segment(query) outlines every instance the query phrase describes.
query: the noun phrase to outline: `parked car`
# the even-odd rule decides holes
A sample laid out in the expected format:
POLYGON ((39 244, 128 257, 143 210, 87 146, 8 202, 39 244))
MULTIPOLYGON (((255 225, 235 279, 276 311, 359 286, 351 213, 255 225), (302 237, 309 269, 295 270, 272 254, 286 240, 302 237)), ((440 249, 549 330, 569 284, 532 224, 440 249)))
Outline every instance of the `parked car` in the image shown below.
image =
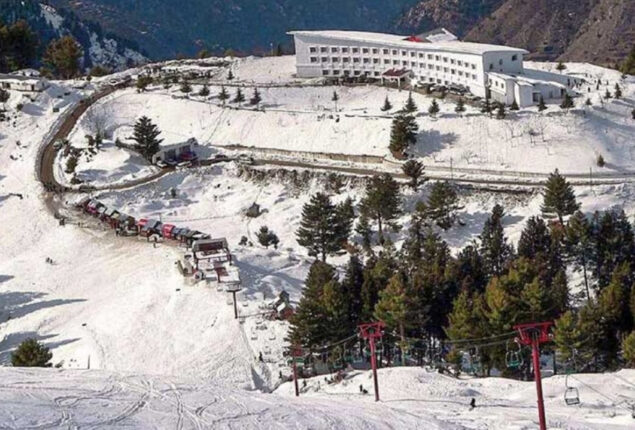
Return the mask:
POLYGON ((241 164, 250 165, 254 165, 255 163, 255 161, 253 157, 246 155, 242 154, 237 157, 237 162, 241 164))

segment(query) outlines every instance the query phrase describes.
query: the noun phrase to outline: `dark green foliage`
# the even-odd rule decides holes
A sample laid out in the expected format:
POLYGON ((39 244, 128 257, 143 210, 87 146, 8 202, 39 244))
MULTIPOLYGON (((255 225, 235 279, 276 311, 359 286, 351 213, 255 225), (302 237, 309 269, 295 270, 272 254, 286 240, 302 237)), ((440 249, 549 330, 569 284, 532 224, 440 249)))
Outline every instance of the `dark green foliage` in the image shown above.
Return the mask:
POLYGON ((76 155, 70 154, 66 162, 65 171, 68 175, 74 173, 78 163, 78 159, 76 155))
POLYGON ((490 98, 486 96, 486 97, 481 108, 481 112, 489 114, 491 117, 492 108, 491 101, 490 103, 490 98))
POLYGON ((618 83, 617 84, 616 82, 615 87, 614 95, 616 99, 620 99, 622 96, 622 91, 618 83))
POLYGON ((379 239, 383 244, 384 236, 384 224, 397 228, 395 221, 397 217, 401 214, 401 197, 398 183, 394 180, 390 174, 384 173, 385 174, 373 176, 366 186, 365 194, 360 204, 360 212, 366 219, 376 221, 379 232, 379 239))
POLYGON ((561 62, 558 62, 556 69, 561 72, 567 68, 565 64, 561 62))
POLYGON ((466 108, 465 107, 465 103, 463 98, 459 98, 457 102, 457 104, 455 108, 455 112, 460 114, 464 112, 465 112, 466 108))
POLYGON ((387 112, 388 111, 392 109, 392 107, 393 107, 388 98, 388 96, 386 96, 383 106, 381 107, 381 111, 387 112))
POLYGON ((187 80, 183 80, 183 81, 180 87, 180 91, 183 93, 188 94, 192 91, 192 87, 191 86, 187 80))
POLYGON ((629 53, 629 54, 622 63, 620 67, 620 69, 621 73, 626 74, 635 75, 635 46, 634 44, 629 53))
POLYGON ((436 100, 434 99, 433 99, 428 109, 428 113, 432 116, 435 116, 440 112, 440 108, 436 100))
POLYGON ((572 98, 569 94, 565 92, 565 94, 563 100, 560 105, 561 108, 567 110, 574 107, 574 102, 572 98))
POLYGON ((585 287, 588 301, 590 298, 588 272, 587 270, 592 259, 593 247, 591 233, 591 226, 584 214, 577 210, 569 219, 565 230, 564 243, 566 256, 576 270, 582 270, 585 287))
POLYGON ((309 250, 309 255, 319 257, 325 262, 327 256, 332 255, 344 247, 351 232, 354 213, 351 200, 347 200, 342 204, 337 206, 333 205, 328 195, 317 192, 303 208, 300 226, 296 234, 298 243, 309 250))
POLYGON ((461 290, 466 290, 475 293, 482 293, 488 281, 488 277, 485 271, 484 261, 480 254, 477 245, 468 245, 461 250, 457 256, 454 269, 457 283, 461 290))
POLYGON ((221 101, 224 106, 225 103, 229 98, 230 97, 225 87, 223 86, 222 85, 221 90, 218 95, 219 100, 221 101))
POLYGON ((613 272, 617 267, 624 263, 635 261, 635 248, 633 230, 623 210, 621 211, 609 211, 602 213, 595 213, 591 222, 591 235, 593 242, 593 250, 591 254, 590 266, 599 289, 604 288, 609 282, 613 272))
POLYGON ((394 155, 400 158, 408 148, 410 146, 416 144, 418 129, 418 125, 414 117, 410 115, 398 115, 393 120, 391 131, 389 148, 394 155))
POLYGON ((133 138, 139 150, 146 160, 151 161, 153 156, 159 149, 160 144, 164 139, 157 139, 161 132, 155 124, 146 116, 142 116, 135 124, 133 138))
POLYGON ((1 88, 0 89, 0 103, 6 104, 5 103, 9 100, 10 96, 10 93, 7 91, 1 88))
POLYGON ((423 219, 431 221, 444 230, 451 228, 457 219, 457 211, 463 208, 458 203, 459 199, 455 187, 447 181, 440 181, 434 183, 431 188, 430 193, 426 202, 417 206, 417 210, 423 219))
POLYGON ((518 244, 518 255, 526 258, 533 259, 540 255, 548 255, 551 247, 551 237, 548 229, 542 218, 536 217, 530 217, 527 222, 525 228, 521 234, 518 244))
POLYGON ((379 292, 385 288, 389 280, 393 275, 396 269, 396 263, 390 255, 383 253, 379 258, 373 257, 369 258, 364 268, 364 279, 361 291, 362 312, 361 321, 373 321, 375 307, 379 299, 379 292))
POLYGON ((372 253, 372 230, 369 221, 368 217, 362 214, 355 228, 355 232, 361 237, 361 244, 364 250, 368 253, 372 253))
POLYGON ((407 100, 403 110, 406 112, 411 114, 416 112, 418 110, 417 106, 412 97, 412 92, 410 92, 407 100))
POLYGON ((507 238, 505 237, 502 225, 502 220, 504 216, 504 208, 496 203, 490 216, 485 222, 482 233, 479 238, 481 243, 480 249, 480 253, 483 259, 485 270, 489 277, 497 276, 503 273, 513 256, 513 250, 511 245, 507 243, 507 238))
POLYGON ((44 63, 48 65, 52 70, 55 76, 64 79, 68 79, 76 77, 80 71, 80 59, 82 54, 80 46, 72 36, 64 36, 59 39, 54 40, 49 44, 43 58, 44 63))
POLYGON ((231 81, 232 80, 234 79, 234 75, 231 69, 228 72, 227 76, 227 80, 231 81))
POLYGON ((559 221, 563 225, 563 216, 572 214, 579 209, 580 206, 577 202, 573 189, 566 179, 559 172, 557 168, 549 177, 544 192, 544 200, 540 210, 545 214, 553 214, 557 215, 559 221))
POLYGON ((499 119, 504 119, 506 116, 505 107, 503 103, 500 103, 497 109, 496 114, 496 118, 499 119))
POLYGON ((604 98, 608 100, 612 98, 612 94, 611 93, 608 89, 605 91, 604 98))
POLYGON ((416 160, 409 160, 402 165, 402 171, 409 179, 408 185, 416 192, 421 184, 427 180, 424 175, 424 168, 423 164, 416 160))
POLYGON ((279 239, 276 234, 272 231, 266 226, 261 226, 256 236, 259 243, 266 248, 273 245, 276 250, 279 242, 279 239))
POLYGON ((208 84, 204 84, 198 94, 199 95, 203 97, 206 97, 210 95, 210 91, 207 85, 208 84))
POLYGON ((52 353, 50 353, 49 349, 37 341, 36 339, 31 338, 22 342, 16 350, 11 355, 11 362, 14 367, 51 367, 51 363, 49 363, 52 357, 52 353))
POLYGON ((147 87, 153 83, 153 78, 150 76, 146 75, 142 75, 140 76, 139 76, 136 82, 136 88, 140 91, 145 91, 147 87))
POLYGON ((259 106, 259 105, 262 100, 260 93, 258 89, 259 88, 254 88, 254 92, 252 97, 250 100, 250 104, 253 105, 259 106))
POLYGON ((602 155, 600 153, 597 158, 597 159, 596 163, 598 167, 604 167, 606 163, 602 155))
POLYGON ((241 104, 242 103, 245 101, 245 97, 241 89, 241 88, 238 87, 236 90, 236 93, 234 98, 233 101, 235 103, 241 104))
POLYGON ((541 112, 547 109, 547 107, 544 101, 544 99, 542 95, 541 94, 539 101, 538 107, 538 111, 541 112))
POLYGON ((0 73, 10 72, 34 66, 37 54, 38 40, 37 36, 35 35, 26 21, 20 20, 11 25, 4 25, 0 18, 0 73))

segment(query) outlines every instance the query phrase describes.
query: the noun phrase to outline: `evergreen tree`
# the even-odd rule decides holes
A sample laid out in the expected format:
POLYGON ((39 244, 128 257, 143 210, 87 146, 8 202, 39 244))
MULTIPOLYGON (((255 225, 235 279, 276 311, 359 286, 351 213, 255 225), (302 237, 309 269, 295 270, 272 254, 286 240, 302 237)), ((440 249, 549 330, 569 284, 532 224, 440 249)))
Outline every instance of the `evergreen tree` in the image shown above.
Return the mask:
POLYGON ((207 85, 208 84, 204 84, 200 91, 199 90, 199 95, 203 97, 206 97, 210 95, 210 91, 207 85))
POLYGON ((349 332, 355 330, 357 326, 361 323, 362 309, 363 305, 362 298, 362 288, 364 281, 364 269, 358 257, 353 255, 350 258, 345 270, 344 277, 342 281, 342 287, 344 291, 348 296, 347 302, 348 306, 346 310, 348 317, 348 322, 349 332))
POLYGON ((218 95, 219 101, 220 99, 223 105, 225 104, 225 103, 229 98, 230 97, 224 86, 222 86, 221 89, 220 93, 218 95))
POLYGON ((416 160, 409 160, 402 165, 402 171, 409 179, 408 183, 415 193, 421 184, 427 180, 424 175, 424 168, 423 164, 416 160))
POLYGON ((567 110, 574 107, 574 102, 572 98, 569 94, 565 92, 565 94, 560 106, 561 108, 567 110))
POLYGON ((144 92, 148 86, 152 84, 154 79, 150 76, 146 75, 142 75, 140 76, 139 76, 136 82, 136 88, 137 88, 139 92, 144 92))
POLYGON ((452 311, 448 317, 449 324, 445 329, 446 334, 450 340, 462 340, 474 338, 474 331, 477 326, 476 319, 473 310, 473 305, 469 291, 463 290, 454 301, 452 311))
POLYGON ((497 276, 502 274, 513 256, 513 249, 507 242, 502 225, 502 219, 504 216, 504 210, 502 206, 496 204, 492 210, 492 213, 485 223, 481 234, 479 238, 481 243, 480 249, 480 253, 483 259, 486 273, 490 276, 497 276))
POLYGON ((605 91, 604 98, 607 100, 611 99, 612 97, 611 93, 608 89, 605 91))
POLYGON ((541 94, 539 101, 538 107, 538 111, 541 112, 547 109, 547 107, 545 103, 542 95, 541 94))
POLYGON ((367 262, 364 268, 364 279, 361 292, 362 302, 362 312, 361 321, 369 321, 373 320, 375 307, 379 299, 379 292, 385 288, 389 280, 393 275, 395 271, 395 261, 389 256, 384 254, 377 258, 370 258, 367 262))
POLYGON ((604 288, 609 282, 613 273, 617 267, 623 263, 629 263, 635 261, 635 253, 634 236, 632 227, 623 210, 621 211, 608 211, 601 214, 596 212, 592 218, 591 227, 591 233, 593 245, 590 262, 590 266, 597 283, 598 290, 604 288))
POLYGON ((517 111, 519 110, 519 106, 516 100, 517 99, 514 99, 510 107, 510 110, 517 111))
POLYGON ((635 75, 635 45, 633 45, 629 54, 622 63, 620 69, 621 73, 626 75, 630 74, 631 75, 635 75))
POLYGON ((66 162, 65 171, 68 175, 74 173, 78 163, 78 158, 74 154, 70 154, 66 162))
POLYGON ((398 184, 389 173, 383 173, 385 174, 373 176, 367 184, 364 196, 360 204, 360 211, 363 216, 376 222, 378 227, 380 243, 383 243, 384 237, 384 224, 397 228, 396 219, 401 213, 401 198, 398 184))
POLYGON ((464 99, 462 97, 458 99, 457 104, 455 108, 455 112, 459 114, 461 114, 466 111, 464 99))
POLYGON ((379 292, 379 299, 375 307, 374 315, 376 319, 385 322, 388 328, 397 330, 402 342, 405 343, 406 327, 409 321, 409 311, 407 303, 408 298, 404 280, 401 274, 397 273, 391 277, 386 288, 379 292))
POLYGON ((588 106, 592 106, 592 102, 591 102, 590 98, 587 98, 585 102, 585 105, 588 106))
POLYGON ((332 97, 331 99, 334 103, 335 112, 339 111, 338 110, 337 107, 337 103, 339 100, 339 96, 336 91, 333 91, 332 97))
POLYGON ((500 103, 497 109, 496 118, 499 119, 504 119, 506 116, 505 107, 503 103, 500 103))
POLYGON ((46 347, 33 338, 29 338, 22 342, 18 347, 11 355, 11 362, 13 367, 51 367, 50 361, 52 357, 48 347, 46 347))
POLYGON ((423 218, 431 221, 444 230, 451 228, 457 218, 456 212, 463 208, 459 204, 459 199, 455 189, 448 181, 440 181, 433 184, 430 193, 426 202, 423 206, 419 206, 420 211, 423 218))
POLYGON ((299 228, 296 234, 298 244, 309 249, 309 255, 313 256, 320 257, 322 261, 326 261, 326 257, 333 254, 342 249, 350 234, 352 220, 346 219, 344 214, 339 215, 329 196, 322 193, 317 193, 311 197, 309 202, 303 206, 302 217, 299 228))
POLYGON ((250 100, 250 104, 253 105, 259 106, 260 102, 262 101, 258 88, 254 88, 254 92, 252 97, 250 100))
POLYGON ((259 243, 266 248, 272 245, 277 249, 277 246, 279 242, 279 239, 276 234, 272 231, 266 226, 261 226, 256 236, 259 243))
POLYGON ((240 87, 239 86, 236 90, 236 92, 235 96, 233 100, 234 103, 242 104, 245 100, 245 97, 240 87))
POLYGON ((472 293, 482 293, 487 285, 488 279, 487 273, 485 272, 484 261, 478 250, 477 245, 467 245, 458 253, 454 269, 457 283, 462 290, 472 293))
POLYGON ((0 19, 0 73, 5 73, 27 68, 35 65, 39 41, 37 36, 31 29, 28 23, 24 20, 20 19, 11 25, 4 25, 0 19))
POLYGON ((518 245, 518 255, 524 257, 531 259, 535 258, 541 254, 544 256, 548 255, 550 251, 551 239, 548 228, 542 218, 536 217, 530 217, 521 235, 518 245))
POLYGON ((615 89, 614 94, 616 99, 620 99, 622 96, 622 92, 620 87, 618 83, 615 84, 615 89))
POLYGON ((322 300, 326 317, 326 326, 328 329, 328 341, 335 341, 349 336, 354 327, 349 327, 349 317, 347 310, 349 306, 348 301, 349 297, 341 284, 336 280, 332 280, 325 284, 323 289, 322 300))
POLYGON ((416 112, 418 110, 417 106, 412 97, 412 92, 410 92, 407 100, 403 110, 406 112, 411 114, 416 112))
POLYGON ((10 93, 7 91, 1 88, 0 89, 0 104, 1 102, 4 106, 10 97, 10 93))
POLYGON ((440 112, 440 108, 436 100, 434 99, 433 99, 429 108, 428 109, 428 113, 433 117, 440 112))
POLYGON ((486 113, 491 116, 492 108, 490 100, 490 98, 486 95, 484 102, 482 106, 481 111, 482 113, 486 113))
POLYGON ((393 120, 391 131, 389 148, 394 155, 400 157, 402 156, 408 147, 415 144, 417 139, 416 137, 418 132, 418 125, 414 117, 410 115, 398 115, 393 120))
POLYGON ((557 70, 561 72, 567 68, 565 64, 560 61, 557 65, 556 68, 557 70))
POLYGON ((133 138, 142 155, 149 161, 152 162, 152 157, 159 149, 160 144, 164 139, 158 139, 158 137, 161 133, 157 126, 146 116, 142 116, 135 124, 134 129, 133 138))
POLYGON ((185 94, 189 94, 192 90, 192 88, 188 81, 187 80, 183 80, 183 81, 181 84, 180 91, 185 94))
POLYGON ((227 80, 232 81, 234 78, 234 76, 232 71, 231 69, 228 71, 227 80))
POLYGON ((573 264, 573 268, 577 270, 582 270, 587 299, 590 300, 589 283, 587 270, 593 250, 591 234, 591 227, 585 215, 581 211, 577 211, 569 218, 565 233, 564 241, 565 243, 565 251, 569 259, 573 264))
POLYGON ((79 61, 82 55, 81 48, 72 36, 64 36, 59 39, 53 40, 48 46, 44 56, 43 61, 53 69, 55 75, 63 79, 71 79, 78 75, 80 71, 79 61))
POLYGON ((368 217, 362 214, 355 228, 356 233, 360 235, 362 243, 361 244, 364 250, 368 253, 372 253, 372 245, 371 241, 372 235, 372 230, 370 226, 368 217))
POLYGON ((386 97, 383 105, 380 110, 386 112, 392 109, 392 105, 389 100, 387 95, 386 97))
POLYGON ((562 361, 573 363, 577 353, 583 349, 586 339, 586 334, 581 332, 577 316, 571 311, 567 311, 555 321, 554 332, 554 342, 558 353, 562 361))
POLYGON ((632 331, 622 342, 622 346, 623 356, 627 366, 631 368, 635 368, 635 331, 632 331))
POLYGON ((579 209, 580 206, 577 202, 572 187, 564 177, 560 175, 557 168, 550 176, 545 187, 543 204, 541 210, 543 214, 551 213, 556 214, 561 225, 564 225, 563 216, 572 214, 579 209))

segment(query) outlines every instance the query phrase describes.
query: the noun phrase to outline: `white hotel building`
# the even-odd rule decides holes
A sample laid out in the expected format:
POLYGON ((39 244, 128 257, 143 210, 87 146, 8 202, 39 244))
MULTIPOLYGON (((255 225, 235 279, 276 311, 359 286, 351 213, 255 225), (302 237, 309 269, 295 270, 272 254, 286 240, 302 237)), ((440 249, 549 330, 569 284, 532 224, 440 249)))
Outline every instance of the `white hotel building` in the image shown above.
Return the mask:
POLYGON ((397 77, 407 76, 412 83, 418 84, 429 83, 460 87, 479 97, 485 97, 487 89, 492 100, 510 104, 515 100, 521 106, 528 106, 538 102, 541 95, 545 100, 562 98, 568 86, 574 85, 573 79, 563 75, 524 70, 523 60, 526 50, 503 46, 459 41, 454 35, 443 28, 417 36, 408 36, 352 31, 293 31, 288 33, 295 38, 297 76, 308 78, 322 77, 333 78, 350 78, 363 77, 380 80, 397 77))

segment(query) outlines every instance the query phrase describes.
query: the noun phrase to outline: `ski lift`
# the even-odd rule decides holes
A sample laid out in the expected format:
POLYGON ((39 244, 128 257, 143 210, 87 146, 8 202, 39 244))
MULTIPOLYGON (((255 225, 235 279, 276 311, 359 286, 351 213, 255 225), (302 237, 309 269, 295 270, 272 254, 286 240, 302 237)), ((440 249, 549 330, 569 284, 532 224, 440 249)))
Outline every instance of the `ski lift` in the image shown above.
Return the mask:
POLYGON ((580 404, 579 392, 577 388, 568 385, 568 380, 569 374, 566 375, 565 381, 566 389, 564 395, 564 399, 567 406, 576 405, 580 404))
POLYGON ((470 372, 475 375, 481 372, 482 367, 481 364, 481 358, 480 353, 478 347, 474 347, 474 349, 469 353, 470 363, 470 372))
POLYGON ((510 350, 507 344, 507 350, 505 359, 507 367, 513 369, 518 369, 523 363, 521 352, 521 346, 515 341, 518 346, 518 350, 510 350))

